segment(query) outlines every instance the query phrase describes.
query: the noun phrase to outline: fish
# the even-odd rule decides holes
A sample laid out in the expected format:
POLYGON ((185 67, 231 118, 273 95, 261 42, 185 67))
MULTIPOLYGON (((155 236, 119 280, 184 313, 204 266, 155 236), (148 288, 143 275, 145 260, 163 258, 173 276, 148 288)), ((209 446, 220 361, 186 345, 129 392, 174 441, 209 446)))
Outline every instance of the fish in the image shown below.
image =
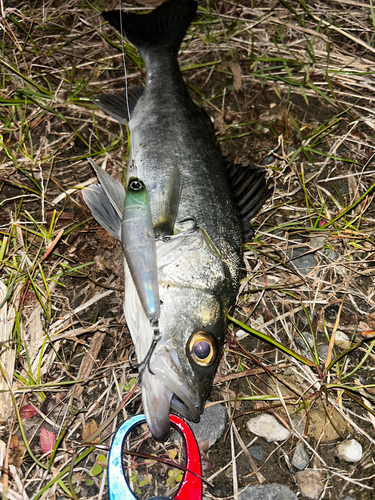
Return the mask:
MULTIPOLYGON (((239 213, 212 123, 205 111, 193 102, 183 79, 178 62, 178 51, 188 28, 196 15, 197 3, 193 0, 168 0, 148 14, 127 13, 115 10, 101 13, 105 20, 129 40, 138 50, 145 64, 146 74, 144 88, 97 96, 93 102, 101 109, 129 128, 130 142, 126 183, 127 189, 92 161, 99 183, 85 189, 83 193, 85 201, 97 221, 122 243, 124 251, 125 292, 124 297, 124 314, 133 342, 138 363, 143 405, 147 423, 153 436, 161 443, 168 438, 170 431, 169 415, 173 411, 193 422, 199 421, 212 386, 213 378, 223 350, 228 314, 235 304, 239 286, 243 241, 242 219, 259 208, 268 196, 263 169, 257 168, 250 172, 245 191, 246 198, 239 213), (138 184, 133 185, 147 193, 147 200, 132 230, 133 215, 125 214, 126 197, 134 179, 138 184), (148 227, 138 239, 139 261, 136 246, 130 258, 126 253, 131 239, 137 236, 139 224, 144 222, 148 227)), ((237 189, 243 200, 244 183, 237 183, 237 189)))

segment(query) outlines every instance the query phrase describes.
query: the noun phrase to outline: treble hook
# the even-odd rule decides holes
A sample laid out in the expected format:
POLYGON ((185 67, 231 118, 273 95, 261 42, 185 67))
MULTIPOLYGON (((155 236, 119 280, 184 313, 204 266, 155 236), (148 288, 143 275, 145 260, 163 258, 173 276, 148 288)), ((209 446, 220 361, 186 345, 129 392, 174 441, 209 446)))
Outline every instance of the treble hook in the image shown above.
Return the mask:
POLYGON ((139 368, 139 377, 141 380, 144 369, 147 367, 151 374, 154 375, 150 367, 150 363, 151 357, 156 346, 158 341, 161 339, 162 335, 159 329, 158 320, 150 320, 150 324, 153 329, 153 339, 150 347, 143 361, 135 364, 132 360, 135 350, 134 345, 131 350, 128 357, 129 363, 133 368, 139 368))

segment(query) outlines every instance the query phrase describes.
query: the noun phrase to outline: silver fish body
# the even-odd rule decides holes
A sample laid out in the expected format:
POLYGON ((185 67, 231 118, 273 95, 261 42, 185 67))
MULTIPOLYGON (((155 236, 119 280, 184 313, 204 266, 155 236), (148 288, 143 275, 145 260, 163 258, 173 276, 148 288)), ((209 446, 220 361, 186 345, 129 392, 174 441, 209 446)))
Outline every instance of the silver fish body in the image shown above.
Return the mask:
MULTIPOLYGON (((136 175, 146 185, 151 210, 153 227, 157 237, 157 267, 160 301, 159 327, 161 335, 142 374, 142 398, 148 424, 155 438, 163 442, 169 435, 169 414, 171 409, 194 421, 198 421, 209 393, 224 341, 227 314, 235 302, 238 289, 241 260, 242 232, 220 152, 211 123, 207 115, 193 103, 183 81, 177 60, 178 46, 196 10, 196 3, 192 0, 170 0, 150 14, 140 16, 124 14, 120 23, 120 13, 116 11, 104 13, 104 17, 116 28, 122 27, 127 36, 140 51, 146 66, 146 86, 128 117, 124 102, 119 106, 115 104, 118 97, 98 96, 97 105, 123 122, 127 117, 131 141, 128 176, 136 175), (179 172, 178 183, 171 182, 177 167, 179 172), (188 232, 192 220, 196 222, 196 230, 188 232), (141 26, 146 26, 144 39, 141 26), (168 235, 181 235, 168 240, 168 235), (149 29, 153 22, 156 30, 149 29), (174 29, 180 32, 175 37, 174 29)), ((153 330, 142 306, 125 258, 125 293, 124 308, 125 316, 134 344, 138 361, 146 359, 153 339, 153 330)), ((119 232, 115 230, 111 233, 118 237, 119 232)), ((107 227, 98 215, 97 220, 107 227)))

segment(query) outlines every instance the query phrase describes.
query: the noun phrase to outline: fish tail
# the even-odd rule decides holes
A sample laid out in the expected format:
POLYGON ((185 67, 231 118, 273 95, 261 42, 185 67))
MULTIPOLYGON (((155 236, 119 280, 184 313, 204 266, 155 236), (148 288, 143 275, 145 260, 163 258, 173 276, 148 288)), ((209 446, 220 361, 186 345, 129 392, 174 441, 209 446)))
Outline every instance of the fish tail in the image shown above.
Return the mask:
POLYGON ((140 52, 142 57, 149 47, 161 46, 166 46, 169 50, 177 55, 181 43, 188 28, 196 13, 197 7, 195 0, 170 0, 162 4, 147 15, 143 15, 113 11, 103 12, 102 14, 105 20, 112 26, 126 36, 129 40, 140 52))

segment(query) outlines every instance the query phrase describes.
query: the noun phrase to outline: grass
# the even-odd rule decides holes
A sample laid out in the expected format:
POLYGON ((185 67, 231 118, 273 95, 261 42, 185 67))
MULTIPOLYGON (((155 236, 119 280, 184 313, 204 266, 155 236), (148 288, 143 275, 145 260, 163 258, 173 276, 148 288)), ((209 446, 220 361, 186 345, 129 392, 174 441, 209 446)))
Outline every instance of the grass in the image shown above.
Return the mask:
MULTIPOLYGON (((374 226, 375 146, 373 97, 375 89, 373 3, 342 1, 306 3, 237 1, 199 2, 199 13, 182 46, 180 61, 185 79, 195 100, 212 116, 223 153, 238 163, 261 162, 273 151, 273 156, 265 167, 274 186, 273 197, 254 222, 256 236, 244 246, 244 270, 237 307, 229 319, 229 334, 210 400, 225 401, 229 417, 228 436, 204 456, 213 467, 204 476, 216 486, 204 492, 210 497, 236 497, 240 487, 257 482, 273 482, 277 470, 279 481, 298 491, 289 466, 295 444, 301 439, 311 454, 310 466, 325 469, 322 498, 340 498, 347 493, 359 498, 372 498, 374 437, 374 226), (258 411, 272 412, 294 429, 294 438, 278 446, 261 442, 267 457, 261 462, 250 461, 244 450, 253 437, 246 430, 246 421, 258 411), (334 460, 334 441, 323 442, 331 430, 335 440, 354 436, 362 445, 365 454, 359 463, 350 465, 334 460), (303 416, 304 430, 295 427, 294 417, 303 416), (323 415, 323 427, 318 427, 316 415, 323 415), (342 332, 348 336, 343 345, 338 342, 342 332), (314 435, 311 423, 319 430, 314 435)), ((132 345, 122 317, 122 274, 120 253, 113 240, 97 227, 83 201, 80 190, 95 180, 86 159, 94 156, 107 163, 107 169, 121 178, 128 147, 127 132, 91 104, 92 96, 124 88, 120 40, 98 15, 105 6, 99 1, 65 1, 56 8, 47 2, 1 5, 0 70, 0 241, 1 317, 8 330, 0 338, 1 401, 4 423, 0 427, 0 490, 4 498, 80 497, 101 498, 106 496, 106 458, 111 435, 122 420, 140 409, 140 392, 126 358, 132 345), (47 449, 41 450, 41 427, 47 428, 47 449)), ((142 82, 143 63, 134 47, 124 42, 129 86, 142 82)), ((143 492, 146 486, 132 461, 133 481, 143 492)), ((125 7, 136 12, 148 9, 144 2, 130 2, 125 7)))

